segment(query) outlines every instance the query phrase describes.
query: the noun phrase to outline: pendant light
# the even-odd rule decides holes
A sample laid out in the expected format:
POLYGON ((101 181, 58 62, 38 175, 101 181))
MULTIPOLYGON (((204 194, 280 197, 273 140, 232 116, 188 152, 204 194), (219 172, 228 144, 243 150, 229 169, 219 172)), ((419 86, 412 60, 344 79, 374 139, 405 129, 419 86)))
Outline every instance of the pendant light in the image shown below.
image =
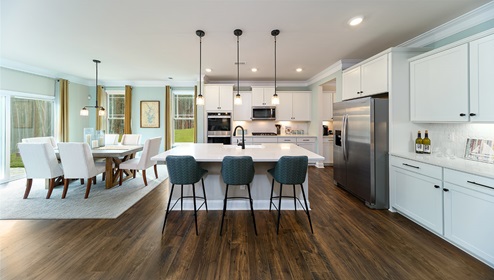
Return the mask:
POLYGON ((205 101, 203 96, 201 92, 202 84, 202 76, 201 72, 202 64, 201 65, 202 59, 202 38, 205 34, 205 32, 201 30, 196 30, 196 35, 199 36, 200 40, 199 59, 199 93, 196 99, 196 105, 204 105, 205 101))
POLYGON ((276 90, 276 81, 277 83, 276 76, 276 36, 279 35, 280 31, 277 29, 271 31, 271 35, 274 36, 274 77, 274 93, 272 97, 271 103, 274 105, 276 105, 280 104, 279 96, 277 95, 276 90))
POLYGON ((96 102, 95 106, 87 105, 83 107, 80 111, 80 115, 83 116, 88 116, 89 114, 89 112, 87 108, 92 108, 99 109, 98 115, 100 116, 104 116, 106 113, 105 108, 101 106, 98 106, 98 64, 102 62, 93 58, 93 62, 95 62, 96 66, 96 102))
POLYGON ((234 32, 234 34, 237 38, 237 79, 237 93, 234 100, 234 104, 236 105, 240 105, 242 104, 242 100, 240 95, 239 92, 239 64, 240 66, 239 59, 239 36, 241 36, 243 32, 239 29, 235 29, 234 32))

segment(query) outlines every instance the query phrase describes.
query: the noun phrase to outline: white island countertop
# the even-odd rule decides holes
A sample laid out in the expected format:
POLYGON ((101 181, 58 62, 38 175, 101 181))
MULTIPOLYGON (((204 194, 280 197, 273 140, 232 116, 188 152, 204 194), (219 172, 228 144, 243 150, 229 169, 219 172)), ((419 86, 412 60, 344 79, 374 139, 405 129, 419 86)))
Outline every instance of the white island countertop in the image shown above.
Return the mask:
POLYGON ((494 164, 479 162, 474 161, 456 157, 454 158, 449 158, 445 156, 440 156, 433 154, 428 155, 426 154, 417 154, 409 152, 395 152, 390 154, 392 155, 420 162, 434 165, 455 170, 486 177, 494 179, 494 164))
POLYGON ((180 145, 169 150, 152 157, 152 160, 162 161, 166 161, 166 156, 171 155, 191 155, 199 162, 222 162, 224 156, 251 156, 254 162, 277 162, 281 156, 307 156, 309 160, 309 163, 313 163, 324 160, 324 157, 293 144, 287 143, 268 143, 256 145, 246 145, 244 150, 240 146, 232 145, 196 143, 192 144, 186 144, 180 145))

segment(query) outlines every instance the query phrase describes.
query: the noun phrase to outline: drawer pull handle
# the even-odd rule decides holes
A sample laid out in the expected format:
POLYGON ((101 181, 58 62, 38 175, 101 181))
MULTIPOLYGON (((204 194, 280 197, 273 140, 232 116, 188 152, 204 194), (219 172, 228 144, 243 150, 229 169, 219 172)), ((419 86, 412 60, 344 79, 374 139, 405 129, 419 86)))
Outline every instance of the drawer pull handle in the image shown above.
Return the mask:
POLYGON ((440 186, 436 185, 433 186, 436 188, 440 188, 440 186))
POLYGON ((309 141, 309 139, 303 139, 303 141, 309 141))
POLYGON ((420 167, 408 164, 404 163, 403 164, 403 165, 414 168, 419 169, 420 169, 420 167))
POLYGON ((494 189, 494 187, 493 187, 486 185, 474 182, 475 181, 467 181, 468 183, 480 186, 489 188, 494 189))
POLYGON ((449 192, 449 189, 444 188, 443 191, 448 192, 449 192))

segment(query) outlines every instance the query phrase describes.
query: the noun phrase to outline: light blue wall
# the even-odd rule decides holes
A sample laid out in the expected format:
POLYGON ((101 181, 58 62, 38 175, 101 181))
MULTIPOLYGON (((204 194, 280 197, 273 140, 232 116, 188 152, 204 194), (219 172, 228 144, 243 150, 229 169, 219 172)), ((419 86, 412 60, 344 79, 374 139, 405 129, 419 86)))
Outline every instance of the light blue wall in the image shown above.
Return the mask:
POLYGON ((143 144, 147 139, 160 136, 162 140, 160 148, 160 151, 164 151, 165 125, 164 117, 165 111, 165 87, 133 87, 132 92, 132 134, 141 134, 141 144, 143 144), (140 105, 141 101, 160 101, 160 128, 140 128, 140 105))
POLYGON ((80 111, 82 107, 86 105, 90 105, 94 103, 94 97, 88 100, 88 95, 90 95, 90 87, 83 85, 75 83, 69 81, 69 88, 68 90, 69 94, 68 98, 69 102, 69 142, 80 142, 84 141, 83 136, 83 129, 90 127, 95 127, 95 116, 94 109, 89 109, 90 116, 93 116, 93 120, 89 117, 80 116, 80 111))
POLYGON ((5 68, 1 67, 0 70, 0 89, 5 90, 36 94, 44 95, 49 96, 54 96, 55 90, 55 79, 32 74, 5 68))

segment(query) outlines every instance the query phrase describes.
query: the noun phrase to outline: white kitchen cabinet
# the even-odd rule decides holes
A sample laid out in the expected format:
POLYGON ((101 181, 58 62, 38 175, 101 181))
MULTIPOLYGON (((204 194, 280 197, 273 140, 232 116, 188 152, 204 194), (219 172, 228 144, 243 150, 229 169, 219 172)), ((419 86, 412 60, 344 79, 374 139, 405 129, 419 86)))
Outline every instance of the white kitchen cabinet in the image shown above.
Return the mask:
POLYGON ((276 118, 279 121, 311 121, 311 96, 310 92, 277 92, 281 103, 277 105, 276 118))
POLYGON ((494 243, 492 239, 494 235, 494 224, 491 219, 494 215, 494 179, 487 178, 445 168, 444 173, 444 235, 451 242, 475 255, 492 266, 494 266, 494 243))
POLYGON ((489 36, 470 42, 470 97, 470 109, 469 113, 470 117, 470 121, 489 122, 494 122, 494 38, 494 34, 489 36))
POLYGON ((411 120, 418 122, 439 122, 454 121, 465 122, 469 120, 468 89, 468 44, 464 44, 459 46, 426 56, 410 62, 410 88, 411 120))
POLYGON ((323 92, 322 95, 322 107, 323 105, 322 112, 322 120, 324 121, 328 121, 333 119, 333 97, 334 93, 332 92, 323 92))
POLYGON ((271 101, 273 94, 274 96, 275 91, 274 87, 252 87, 252 106, 272 106, 271 101))
MULTIPOLYGON (((251 121, 252 108, 251 107, 251 101, 252 93, 250 92, 241 92, 242 104, 240 105, 234 105, 233 108, 233 117, 234 121, 251 121)), ((233 93, 234 96, 237 93, 233 93)))
POLYGON ((391 207, 418 223, 436 233, 442 235, 443 233, 443 209, 442 168, 440 167, 391 156, 390 159, 390 173, 391 207))
POLYGON ((333 149, 334 139, 331 137, 323 137, 323 155, 325 159, 324 160, 324 165, 333 165, 333 149))
POLYGON ((388 54, 383 54, 376 58, 362 64, 343 73, 342 78, 342 100, 346 100, 366 96, 388 92, 388 54))
POLYGON ((306 149, 310 151, 315 153, 316 151, 316 137, 297 137, 296 140, 296 145, 306 149))
POLYGON ((204 85, 205 106, 205 111, 233 111, 233 85, 204 85))
POLYGON ((255 143, 277 143, 278 141, 276 136, 269 137, 269 136, 267 137, 252 137, 252 142, 255 143))

